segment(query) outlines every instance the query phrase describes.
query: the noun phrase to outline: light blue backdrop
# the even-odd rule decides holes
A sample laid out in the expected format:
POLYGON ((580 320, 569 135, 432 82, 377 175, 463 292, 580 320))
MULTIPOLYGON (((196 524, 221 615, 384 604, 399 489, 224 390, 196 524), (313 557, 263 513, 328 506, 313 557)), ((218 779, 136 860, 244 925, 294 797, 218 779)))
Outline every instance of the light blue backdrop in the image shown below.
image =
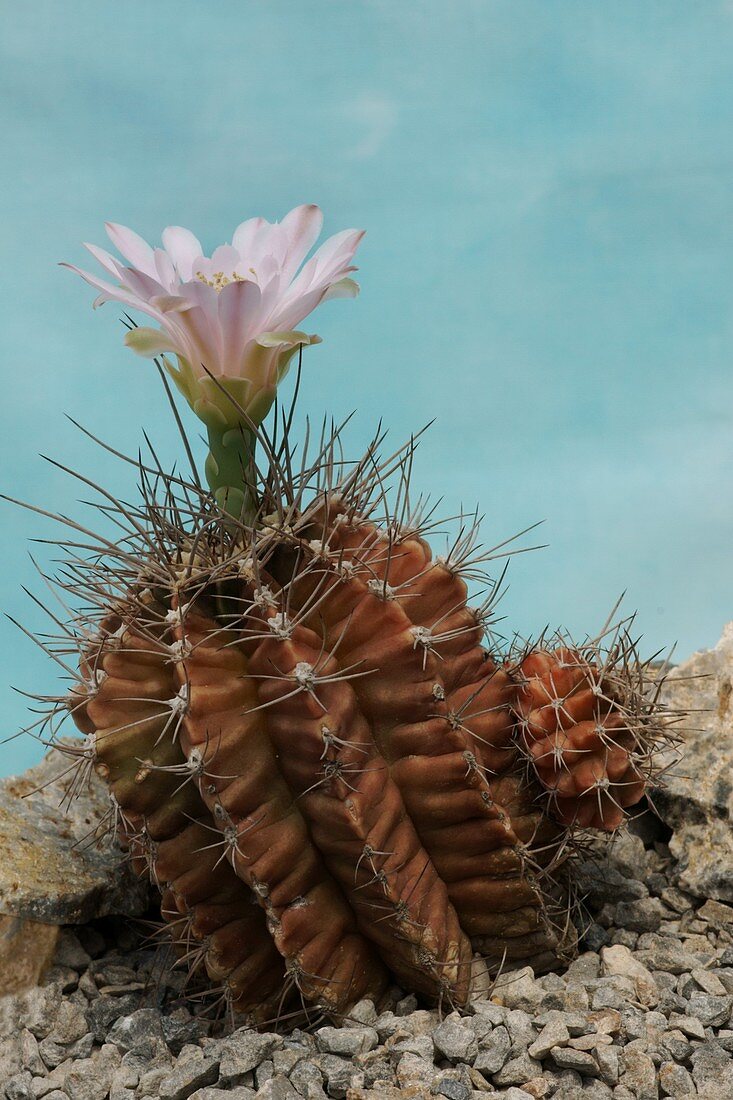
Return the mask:
MULTIPOLYGON (((714 641, 733 612, 733 380, 733 147, 733 4, 719 0, 482 0, 220 1, 215 4, 39 0, 4 12, 2 79, 2 415, 0 478, 3 490, 78 516, 80 488, 36 457, 40 450, 122 489, 128 477, 63 420, 67 411, 122 448, 135 451, 144 424, 171 461, 178 449, 153 368, 123 348, 117 307, 91 312, 91 290, 55 262, 83 260, 82 239, 104 244, 104 219, 126 223, 154 241, 169 222, 192 227, 211 249, 252 213, 275 218, 303 200, 323 205, 329 232, 355 225, 369 230, 360 255, 362 298, 325 306, 314 326, 326 340, 307 357, 303 410, 360 411, 352 439, 359 443, 383 414, 396 441, 437 415, 415 471, 418 486, 487 510, 487 537, 498 539, 540 518, 549 548, 515 560, 504 608, 510 626, 529 634, 549 623, 593 631, 624 588, 650 651, 677 639, 679 656, 714 641)), ((7 621, 0 629, 3 732, 25 723, 25 701, 10 690, 53 691, 56 672, 7 621)), ((51 534, 48 525, 4 505, 0 604, 38 628, 43 622, 19 587, 34 583, 26 539, 51 534)), ((19 769, 37 756, 38 746, 23 738, 0 749, 0 773, 19 769)))

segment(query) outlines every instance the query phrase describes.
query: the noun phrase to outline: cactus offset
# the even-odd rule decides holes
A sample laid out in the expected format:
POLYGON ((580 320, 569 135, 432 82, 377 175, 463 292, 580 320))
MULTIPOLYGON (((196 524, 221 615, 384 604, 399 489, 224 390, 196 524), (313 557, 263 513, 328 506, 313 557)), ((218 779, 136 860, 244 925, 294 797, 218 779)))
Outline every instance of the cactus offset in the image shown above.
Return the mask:
POLYGON ((165 350, 179 361, 163 363, 207 429, 210 450, 203 489, 178 415, 193 478, 164 473, 157 459, 139 461, 140 503, 119 503, 102 489, 101 513, 122 531, 114 542, 61 515, 53 517, 76 533, 56 584, 81 609, 75 623, 62 628, 62 648, 79 656, 78 683, 52 706, 51 721, 69 712, 87 740, 67 750, 109 783, 118 833, 138 867, 161 892, 161 910, 183 964, 203 975, 232 1007, 259 1023, 312 1006, 338 1018, 363 996, 381 1000, 392 979, 436 1003, 465 1004, 481 978, 510 961, 546 968, 571 955, 578 935, 571 920, 572 843, 579 830, 614 831, 654 778, 654 749, 665 736, 644 671, 622 625, 595 644, 513 645, 504 653, 490 628, 499 586, 484 573, 484 564, 504 551, 480 549, 477 523, 464 521, 445 554, 434 558, 426 537, 437 525, 423 504, 410 507, 409 486, 415 440, 388 458, 380 457, 381 434, 354 464, 341 457, 341 429, 323 430, 316 456, 295 455, 292 410, 270 434, 261 426, 293 354, 318 338, 292 329, 326 296, 354 296, 351 260, 362 233, 339 234, 297 272, 321 225, 317 207, 299 207, 279 225, 253 219, 208 261, 185 229, 169 228, 158 256, 125 227, 110 226, 110 235, 134 266, 128 269, 93 249, 122 287, 82 274, 107 297, 140 307, 162 327, 130 331, 127 341, 144 355, 165 350), (483 606, 469 606, 469 583, 490 593, 483 606))
POLYGON ((643 685, 636 689, 631 675, 614 675, 615 654, 600 668, 594 657, 561 645, 552 652, 539 649, 528 655, 519 667, 522 680, 517 699, 520 741, 525 747, 536 773, 551 802, 553 815, 564 825, 613 830, 624 821, 624 809, 637 803, 645 791, 645 777, 636 757, 640 748, 634 728, 650 705, 644 698, 643 685))

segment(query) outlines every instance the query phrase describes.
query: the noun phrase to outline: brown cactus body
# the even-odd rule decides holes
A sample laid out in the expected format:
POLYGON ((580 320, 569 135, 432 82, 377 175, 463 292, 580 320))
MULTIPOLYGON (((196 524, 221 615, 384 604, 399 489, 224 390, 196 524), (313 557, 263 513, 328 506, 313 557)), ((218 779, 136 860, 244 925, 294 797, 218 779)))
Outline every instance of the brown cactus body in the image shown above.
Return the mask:
POLYGON ((234 1009, 265 1019, 274 1014, 282 998, 284 967, 251 892, 237 877, 228 861, 222 860, 214 840, 219 833, 189 780, 199 766, 195 756, 185 757, 176 738, 170 735, 178 687, 169 651, 161 642, 159 623, 128 627, 118 618, 106 618, 99 645, 85 656, 83 667, 87 695, 73 713, 80 730, 94 736, 95 769, 106 781, 121 819, 120 828, 141 873, 148 873, 163 895, 161 909, 177 949, 191 959, 190 971, 202 962, 210 979, 218 986, 221 982, 234 1009))
POLYGON ((414 536, 401 540, 382 535, 372 526, 343 519, 328 530, 322 529, 315 560, 296 578, 291 601, 307 611, 309 598, 316 604, 308 621, 321 620, 325 647, 338 646, 340 660, 350 666, 380 673, 355 679, 354 688, 401 793, 405 805, 467 933, 477 941, 476 947, 493 959, 534 955, 539 940, 552 947, 554 938, 545 928, 545 902, 527 849, 537 837, 541 817, 522 773, 510 775, 517 758, 510 707, 515 689, 511 679, 478 645, 483 629, 467 603, 466 585, 442 562, 433 562, 427 544, 414 536))
POLYGON ((562 646, 552 653, 538 651, 529 655, 520 665, 523 682, 518 694, 517 710, 520 720, 520 735, 543 786, 548 792, 556 819, 569 826, 612 829, 624 820, 624 808, 638 802, 644 792, 645 779, 633 756, 635 715, 624 707, 621 694, 604 681, 604 671, 577 651, 562 646))
POLYGON ((484 649, 481 613, 471 609, 459 566, 448 558, 433 559, 427 543, 413 532, 374 526, 334 493, 251 542, 213 540, 182 538, 174 558, 145 567, 151 583, 134 585, 103 620, 95 646, 86 646, 74 713, 79 726, 94 737, 95 768, 108 781, 131 852, 163 892, 163 912, 180 951, 200 961, 234 1006, 259 1021, 272 1017, 288 990, 338 1016, 365 995, 379 1001, 392 977, 434 1001, 464 1004, 470 994, 476 954, 492 968, 516 959, 547 967, 574 948, 563 875, 569 825, 615 828, 619 806, 637 800, 643 788, 627 713, 611 698, 600 670, 567 650, 530 652, 522 661, 508 660, 484 649))
POLYGON ((434 558, 423 535, 426 527, 402 499, 381 524, 374 521, 374 498, 383 506, 390 471, 405 485, 411 448, 380 464, 374 453, 337 477, 338 432, 294 475, 292 455, 267 443, 271 471, 259 489, 262 514, 253 526, 234 523, 199 485, 153 471, 164 492, 156 495, 142 466, 143 508, 119 505, 118 517, 126 532, 117 545, 104 539, 86 564, 72 552, 74 591, 99 610, 79 627, 80 681, 63 703, 88 738, 80 752, 109 784, 120 832, 140 870, 161 890, 163 915, 183 962, 204 972, 234 1008, 261 1022, 310 1004, 338 1017, 363 996, 380 1001, 393 980, 437 1003, 465 1004, 477 974, 522 960, 545 969, 572 953, 577 934, 569 918, 570 839, 577 828, 613 829, 642 793, 659 724, 622 645, 621 656, 559 646, 506 654, 484 638, 491 606, 470 607, 467 582, 478 579, 482 557, 472 532, 461 534, 445 556, 434 558))

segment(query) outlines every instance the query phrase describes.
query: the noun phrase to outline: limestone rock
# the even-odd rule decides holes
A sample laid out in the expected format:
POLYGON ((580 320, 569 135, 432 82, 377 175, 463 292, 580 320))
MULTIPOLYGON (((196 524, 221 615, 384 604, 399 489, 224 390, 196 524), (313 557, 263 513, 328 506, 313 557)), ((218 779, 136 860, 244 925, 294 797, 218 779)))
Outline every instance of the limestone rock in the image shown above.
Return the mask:
POLYGON ((533 968, 528 966, 515 971, 510 970, 500 975, 496 980, 492 995, 494 1001, 510 1009, 519 1009, 532 1012, 537 1010, 545 995, 545 990, 535 979, 533 968))
POLYGON ((628 978, 633 982, 638 1000, 647 1007, 654 1007, 659 1001, 659 991, 652 974, 638 959, 634 957, 629 949, 621 945, 613 945, 601 949, 603 973, 607 976, 619 976, 628 978))
POLYGON ((662 691, 662 699, 672 710, 688 712, 677 728, 682 740, 683 758, 667 775, 664 789, 654 795, 654 801, 663 818, 674 831, 669 847, 678 863, 681 887, 699 896, 733 902, 733 623, 729 623, 715 648, 699 652, 671 671, 662 691))
POLYGON ((38 985, 53 959, 58 933, 58 927, 24 919, 19 916, 0 916, 0 996, 18 993, 38 985))
POLYGON ((58 750, 51 750, 40 764, 21 775, 0 781, 0 913, 52 925, 85 923, 93 918, 118 913, 130 916, 143 914, 147 905, 148 889, 134 874, 121 850, 109 835, 95 841, 95 832, 110 812, 110 801, 105 788, 93 773, 76 798, 68 806, 68 794, 74 775, 68 758, 58 750))

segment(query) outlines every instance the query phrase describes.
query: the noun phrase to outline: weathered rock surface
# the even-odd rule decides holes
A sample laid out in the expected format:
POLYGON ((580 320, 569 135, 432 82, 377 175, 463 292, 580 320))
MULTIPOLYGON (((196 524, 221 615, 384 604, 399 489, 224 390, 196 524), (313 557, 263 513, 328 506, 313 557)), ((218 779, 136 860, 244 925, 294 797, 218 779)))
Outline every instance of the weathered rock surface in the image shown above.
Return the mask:
POLYGON ((69 759, 57 750, 52 750, 39 765, 18 776, 0 781, 0 913, 54 925, 84 923, 95 918, 113 914, 138 915, 146 910, 147 889, 133 873, 119 847, 109 835, 95 840, 95 832, 110 811, 109 797, 102 783, 92 774, 77 797, 68 805, 68 794, 74 775, 69 759))
POLYGON ((57 942, 59 930, 57 926, 32 921, 16 915, 0 916, 0 994, 9 994, 21 992, 38 984, 52 962, 57 942))
POLYGON ((674 710, 688 712, 677 730, 683 739, 683 758, 668 774, 665 789, 655 796, 655 803, 663 818, 674 831, 669 848, 677 861, 680 886, 699 896, 733 902, 733 623, 729 623, 715 648, 697 653, 671 671, 663 690, 663 701, 674 710))

